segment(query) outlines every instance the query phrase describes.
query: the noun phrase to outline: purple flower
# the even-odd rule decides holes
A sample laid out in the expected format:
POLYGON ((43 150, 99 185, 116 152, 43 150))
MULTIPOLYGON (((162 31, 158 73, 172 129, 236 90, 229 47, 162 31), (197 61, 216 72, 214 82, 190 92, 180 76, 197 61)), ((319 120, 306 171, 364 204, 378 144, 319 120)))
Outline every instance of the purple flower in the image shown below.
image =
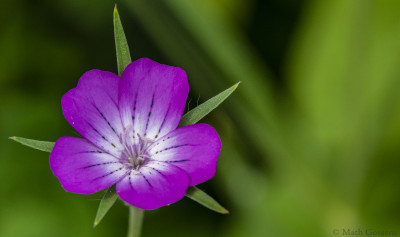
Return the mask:
POLYGON ((62 99, 62 107, 65 118, 83 137, 61 137, 56 143, 50 155, 50 165, 53 172, 58 178, 66 191, 83 194, 92 194, 116 184, 116 190, 121 199, 134 206, 144 209, 153 209, 173 203, 183 198, 188 187, 204 182, 214 176, 221 145, 220 140, 216 132, 211 126, 204 124, 191 125, 177 128, 184 110, 189 88, 185 72, 179 68, 160 64, 145 58, 133 62, 127 67, 120 78, 115 74, 98 70, 92 70, 84 74, 80 79, 77 87, 65 94, 62 99))

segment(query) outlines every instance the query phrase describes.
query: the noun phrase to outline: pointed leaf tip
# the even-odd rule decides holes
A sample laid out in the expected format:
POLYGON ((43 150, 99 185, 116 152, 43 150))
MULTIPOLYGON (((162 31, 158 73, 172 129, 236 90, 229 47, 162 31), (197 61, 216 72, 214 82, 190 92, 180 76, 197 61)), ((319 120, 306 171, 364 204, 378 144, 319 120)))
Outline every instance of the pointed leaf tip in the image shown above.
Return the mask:
POLYGON ((113 185, 113 186, 107 189, 101 201, 100 202, 97 212, 94 222, 93 227, 94 228, 97 226, 107 213, 115 203, 118 197, 118 196, 116 193, 115 185, 113 185))
POLYGON ((227 214, 230 212, 222 206, 210 196, 206 193, 195 186, 191 186, 193 187, 189 187, 185 195, 195 201, 207 208, 216 212, 223 214, 227 214))
POLYGON ((55 143, 54 142, 40 141, 36 140, 13 136, 13 137, 8 138, 19 143, 26 146, 39 150, 47 152, 51 152, 53 148, 55 143))
POLYGON ((114 12, 113 22, 114 24, 114 37, 115 41, 116 51, 118 70, 118 74, 120 77, 123 71, 126 67, 132 61, 131 58, 129 48, 125 34, 123 28, 116 6, 115 5, 114 12))
POLYGON ((240 82, 239 82, 234 85, 215 96, 191 110, 184 115, 183 116, 179 124, 179 127, 194 124, 201 120, 204 117, 209 113, 216 108, 234 92, 238 86, 240 82))

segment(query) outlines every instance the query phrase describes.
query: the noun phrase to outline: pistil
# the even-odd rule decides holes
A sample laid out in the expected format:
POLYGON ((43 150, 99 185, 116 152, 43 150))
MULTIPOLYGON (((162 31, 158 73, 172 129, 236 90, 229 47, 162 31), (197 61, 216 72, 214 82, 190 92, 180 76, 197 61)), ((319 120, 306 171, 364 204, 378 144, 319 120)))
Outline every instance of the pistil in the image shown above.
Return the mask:
POLYGON ((121 137, 121 141, 124 147, 123 155, 122 160, 125 160, 126 165, 130 168, 138 171, 151 157, 148 155, 147 150, 148 148, 154 141, 145 137, 144 137, 139 134, 134 135, 133 129, 126 128, 124 133, 121 137))

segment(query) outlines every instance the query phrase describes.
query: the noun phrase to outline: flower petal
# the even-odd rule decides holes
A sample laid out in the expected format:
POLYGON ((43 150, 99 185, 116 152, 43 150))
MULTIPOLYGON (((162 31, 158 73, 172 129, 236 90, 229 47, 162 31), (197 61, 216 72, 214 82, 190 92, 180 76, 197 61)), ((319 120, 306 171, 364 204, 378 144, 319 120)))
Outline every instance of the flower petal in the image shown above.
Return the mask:
POLYGON ((122 122, 126 128, 133 127, 134 131, 142 136, 152 139, 163 136, 177 127, 184 110, 189 88, 186 74, 182 69, 157 63, 149 59, 144 58, 133 62, 124 70, 121 78, 119 100, 119 109, 121 114, 122 122))
POLYGON ((116 185, 117 192, 121 199, 130 204, 139 208, 149 210, 155 209, 175 202, 183 198, 189 185, 189 180, 187 174, 182 170, 172 165, 161 162, 150 162, 137 171, 133 171, 116 185))
POLYGON ((93 145, 84 139, 75 137, 61 137, 56 143, 50 155, 50 166, 54 174, 60 181, 63 187, 66 191, 83 194, 89 194, 97 192, 106 188, 112 185, 124 177, 129 171, 115 157, 102 151, 97 147, 93 145))
POLYGON ((77 87, 71 90, 62 97, 62 106, 64 115, 68 122, 85 138, 103 150, 118 157, 122 149, 120 136, 123 130, 117 104, 118 97, 119 77, 112 73, 98 70, 91 70, 83 75, 80 79, 77 87))
POLYGON ((219 137, 214 128, 206 124, 197 124, 193 125, 185 126, 177 129, 161 138, 149 147, 148 151, 152 159, 165 162, 171 164, 180 168, 187 172, 190 178, 190 186, 196 185, 210 179, 215 175, 217 160, 220 152, 221 144, 219 137))

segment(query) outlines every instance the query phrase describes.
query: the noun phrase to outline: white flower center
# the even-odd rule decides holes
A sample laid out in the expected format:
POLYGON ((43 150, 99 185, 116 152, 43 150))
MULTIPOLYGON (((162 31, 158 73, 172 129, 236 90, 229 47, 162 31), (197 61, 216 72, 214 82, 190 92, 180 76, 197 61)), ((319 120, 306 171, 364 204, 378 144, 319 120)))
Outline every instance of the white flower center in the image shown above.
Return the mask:
POLYGON ((121 138, 121 142, 124 146, 124 150, 122 151, 122 155, 121 160, 125 165, 134 170, 138 170, 152 158, 149 155, 147 150, 154 141, 150 139, 143 137, 139 134, 134 134, 133 129, 126 129, 124 133, 121 138))

